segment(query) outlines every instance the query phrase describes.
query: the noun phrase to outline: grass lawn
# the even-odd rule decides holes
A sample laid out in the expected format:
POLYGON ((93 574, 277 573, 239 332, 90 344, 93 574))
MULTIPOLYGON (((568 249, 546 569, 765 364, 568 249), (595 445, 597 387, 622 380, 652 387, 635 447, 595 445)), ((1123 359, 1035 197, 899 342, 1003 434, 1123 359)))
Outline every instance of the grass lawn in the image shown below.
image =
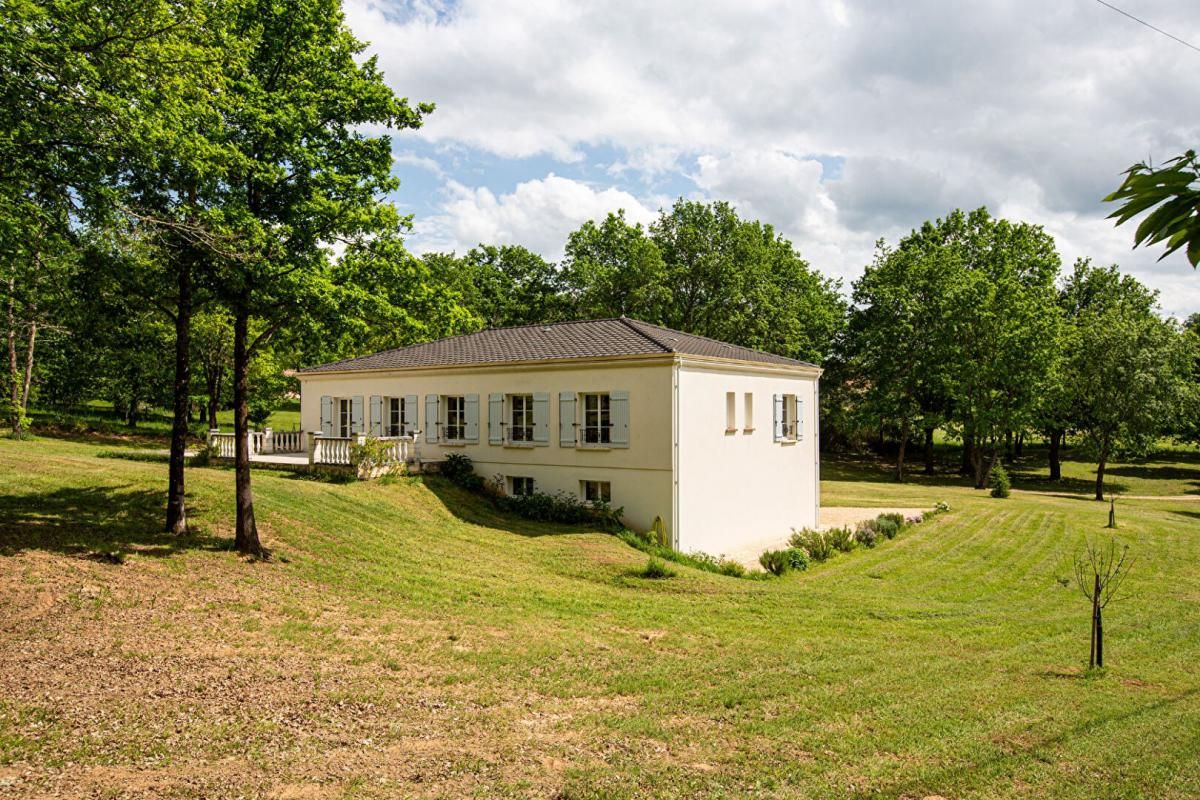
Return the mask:
POLYGON ((42 438, 0 442, 0 797, 556 797, 1187 798, 1200 797, 1200 502, 1173 496, 1200 493, 1200 457, 1188 450, 1112 470, 1124 493, 1163 498, 1119 500, 1117 537, 1137 553, 1127 599, 1106 615, 1108 670, 1085 675, 1089 608, 1073 587, 1063 586, 1073 554, 1088 537, 1105 537, 1107 506, 1085 499, 1088 465, 1068 463, 1066 491, 1034 482, 1036 454, 1018 472, 1014 497, 996 501, 947 477, 892 484, 881 466, 845 459, 829 460, 822 489, 826 504, 930 507, 945 500, 953 510, 873 549, 841 555, 804 573, 769 581, 740 580, 682 568, 666 581, 634 577, 647 559, 610 536, 515 521, 436 479, 334 485, 263 470, 254 476, 259 523, 276 560, 249 564, 229 552, 233 472, 218 467, 188 473, 194 537, 180 541, 159 533, 165 465, 97 457, 111 442, 42 438), (127 554, 121 565, 88 555, 117 549, 127 554))
MULTIPOLYGON (((31 415, 36 425, 58 424, 66 421, 106 433, 118 433, 129 437, 170 436, 172 418, 169 410, 153 408, 147 410, 137 425, 131 428, 113 410, 111 404, 99 401, 90 401, 84 407, 65 412, 43 409, 31 409, 31 415)), ((300 401, 286 401, 268 417, 267 424, 276 430, 287 431, 300 429, 300 401)), ((233 431, 234 413, 230 408, 218 412, 217 418, 218 426, 222 431, 233 431)), ((200 434, 207 425, 202 418, 192 423, 193 432, 200 434)))

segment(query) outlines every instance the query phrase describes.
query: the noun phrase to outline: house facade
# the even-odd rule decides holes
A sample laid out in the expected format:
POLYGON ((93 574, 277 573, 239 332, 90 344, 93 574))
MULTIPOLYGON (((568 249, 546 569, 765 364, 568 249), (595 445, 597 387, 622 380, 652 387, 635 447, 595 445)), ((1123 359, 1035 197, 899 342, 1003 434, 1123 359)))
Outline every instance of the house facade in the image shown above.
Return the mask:
POLYGON ((470 457, 477 472, 512 493, 561 492, 621 509, 629 527, 645 531, 661 518, 675 549, 719 554, 779 544, 793 527, 816 526, 819 508, 817 412, 819 369, 813 365, 623 318, 490 330, 301 370, 301 428, 333 437, 357 435, 416 436, 422 462, 438 461, 457 451, 470 457))

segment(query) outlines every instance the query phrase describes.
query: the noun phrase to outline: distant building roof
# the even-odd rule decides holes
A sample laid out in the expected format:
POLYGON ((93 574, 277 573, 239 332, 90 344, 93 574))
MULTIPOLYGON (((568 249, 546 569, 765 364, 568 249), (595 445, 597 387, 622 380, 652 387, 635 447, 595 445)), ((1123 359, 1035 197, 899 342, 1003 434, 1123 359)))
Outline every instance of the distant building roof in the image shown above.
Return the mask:
POLYGON ((814 366, 803 361, 734 345, 627 318, 618 318, 549 323, 487 330, 389 350, 366 356, 328 363, 300 371, 300 375, 327 372, 362 371, 490 364, 569 359, 583 360, 610 357, 674 353, 695 356, 794 366, 814 366))

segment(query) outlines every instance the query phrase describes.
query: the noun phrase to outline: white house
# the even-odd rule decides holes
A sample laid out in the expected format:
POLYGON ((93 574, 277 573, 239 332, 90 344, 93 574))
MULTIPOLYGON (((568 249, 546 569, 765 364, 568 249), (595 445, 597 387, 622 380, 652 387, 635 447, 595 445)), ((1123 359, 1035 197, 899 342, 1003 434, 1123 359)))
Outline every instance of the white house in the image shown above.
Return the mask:
POLYGON ((481 476, 501 479, 508 492, 564 492, 623 508, 627 525, 645 531, 660 517, 676 550, 721 554, 780 544, 793 527, 816 527, 819 507, 818 382, 821 370, 811 364, 629 319, 621 318, 493 329, 301 370, 301 428, 329 436, 417 434, 421 459, 429 463, 456 452, 468 454, 481 476))

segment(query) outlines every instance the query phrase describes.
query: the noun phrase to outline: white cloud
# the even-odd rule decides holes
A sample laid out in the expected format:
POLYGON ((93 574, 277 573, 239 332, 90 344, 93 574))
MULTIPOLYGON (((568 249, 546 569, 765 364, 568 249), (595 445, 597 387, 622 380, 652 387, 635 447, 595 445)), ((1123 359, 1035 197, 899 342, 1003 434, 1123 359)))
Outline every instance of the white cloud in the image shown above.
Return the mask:
MULTIPOLYGON (((608 172, 613 181, 686 173, 707 196, 729 199, 786 232, 815 265, 841 275, 855 274, 871 253, 862 243, 899 234, 956 206, 982 205, 1044 225, 1062 239, 1066 261, 1079 249, 1103 263, 1117 261, 1154 286, 1171 290, 1176 307, 1200 308, 1200 280, 1178 255, 1157 266, 1153 254, 1129 254, 1132 230, 1112 229, 1100 198, 1120 181, 1120 172, 1136 159, 1169 157, 1200 143, 1200 84, 1193 79, 1200 55, 1094 3, 1046 3, 1039 0, 981 0, 968 4, 918 0, 887 4, 864 0, 810 0, 801 4, 760 0, 577 3, 570 0, 470 0, 447 6, 424 2, 399 10, 383 0, 348 0, 348 22, 369 41, 389 79, 406 96, 439 104, 417 136, 440 145, 469 148, 505 158, 542 156, 577 164, 595 146, 617 152, 608 172), (844 157, 843 175, 819 181, 810 153, 844 157)), ((436 219, 420 221, 431 240, 529 236, 523 243, 559 251, 561 226, 606 190, 581 184, 570 191, 542 167, 511 193, 496 197, 485 175, 476 189, 453 183, 436 219)), ((1138 0, 1134 12, 1187 39, 1200 40, 1200 20, 1178 0, 1138 0)))
POLYGON ((462 252, 480 243, 495 244, 521 244, 553 260, 559 260, 568 234, 589 219, 602 219, 609 213, 624 209, 629 222, 649 223, 656 213, 629 193, 611 188, 598 190, 582 182, 557 176, 552 173, 544 178, 522 182, 510 193, 497 195, 485 187, 469 187, 457 182, 450 182, 438 214, 416 222, 412 244, 417 251, 454 250, 462 252))

